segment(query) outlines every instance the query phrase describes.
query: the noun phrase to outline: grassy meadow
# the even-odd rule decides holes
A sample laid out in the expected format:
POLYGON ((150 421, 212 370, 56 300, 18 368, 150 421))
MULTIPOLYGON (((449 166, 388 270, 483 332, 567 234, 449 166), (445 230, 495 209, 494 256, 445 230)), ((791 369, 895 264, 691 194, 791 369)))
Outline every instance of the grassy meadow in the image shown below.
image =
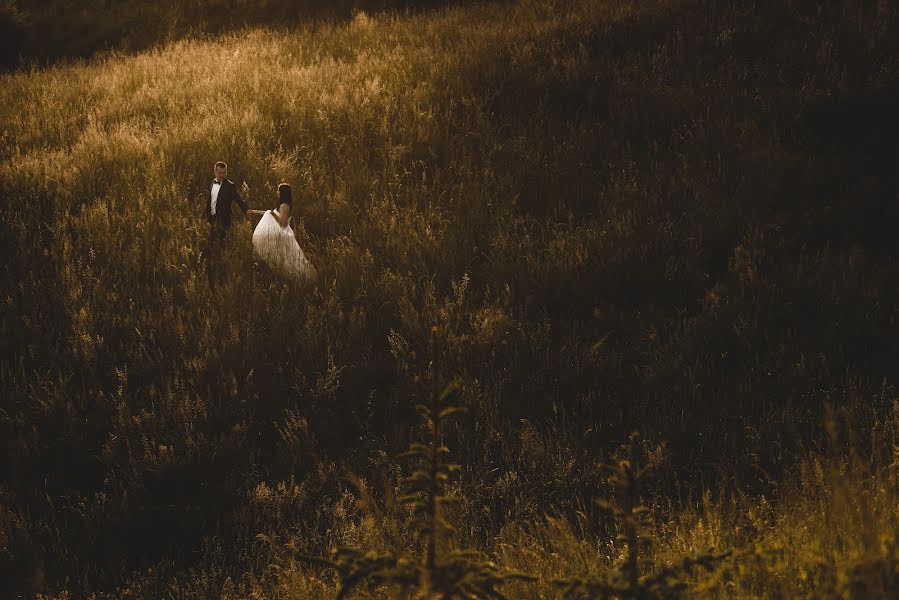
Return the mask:
POLYGON ((15 69, 30 65, 44 65, 60 61, 91 57, 111 50, 132 53, 181 39, 215 36, 234 32, 250 26, 292 27, 308 21, 325 19, 333 21, 347 20, 357 10, 419 10, 462 1, 422 0, 158 0, 151 2, 143 0, 1 0, 0 5, 0 69, 15 69))
MULTIPOLYGON (((427 554, 402 495, 409 466, 397 455, 431 435, 415 408, 433 398, 435 381, 455 383, 465 411, 436 435, 462 469, 438 489, 458 500, 441 509, 456 532, 438 541, 437 553, 470 548, 498 569, 531 575, 497 587, 510 599, 609 597, 602 585, 567 591, 557 580, 607 581, 626 573, 636 525, 616 511, 631 496, 644 507, 640 565, 647 577, 709 551, 720 556, 703 569, 684 569, 667 594, 700 598, 884 598, 899 587, 899 261, 899 9, 890 2, 635 0, 518 1, 448 7, 421 13, 382 12, 276 28, 250 24, 227 32, 0 74, 0 596, 57 598, 332 598, 342 585, 334 569, 309 559, 339 547, 412 558, 427 554), (319 272, 314 281, 287 282, 253 260, 251 221, 234 215, 222 284, 210 286, 203 264, 207 233, 200 196, 220 159, 252 208, 273 208, 279 181, 293 184, 296 238, 319 272), (618 463, 634 430, 639 461, 654 467, 637 488, 618 489, 602 465, 618 463)), ((349 598, 403 597, 390 583, 373 583, 349 598)))

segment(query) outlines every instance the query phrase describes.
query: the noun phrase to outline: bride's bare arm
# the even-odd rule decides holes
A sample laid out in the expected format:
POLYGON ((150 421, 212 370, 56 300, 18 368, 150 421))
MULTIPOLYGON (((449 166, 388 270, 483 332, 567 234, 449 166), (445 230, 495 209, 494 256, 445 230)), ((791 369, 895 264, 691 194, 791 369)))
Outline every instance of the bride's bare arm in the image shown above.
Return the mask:
POLYGON ((256 215, 263 216, 267 211, 253 209, 249 209, 246 214, 249 215, 256 215))
POLYGON ((286 203, 282 203, 278 209, 272 211, 273 215, 282 227, 286 226, 289 222, 291 214, 291 206, 286 203))

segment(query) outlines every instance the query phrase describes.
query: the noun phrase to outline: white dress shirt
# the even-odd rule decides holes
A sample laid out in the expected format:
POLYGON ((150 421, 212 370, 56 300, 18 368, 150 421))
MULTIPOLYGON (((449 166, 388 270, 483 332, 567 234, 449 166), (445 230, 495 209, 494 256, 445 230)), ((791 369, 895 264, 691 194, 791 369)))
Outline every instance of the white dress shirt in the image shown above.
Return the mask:
POLYGON ((214 181, 211 187, 211 215, 216 215, 216 210, 217 198, 221 187, 221 183, 217 183, 214 181))

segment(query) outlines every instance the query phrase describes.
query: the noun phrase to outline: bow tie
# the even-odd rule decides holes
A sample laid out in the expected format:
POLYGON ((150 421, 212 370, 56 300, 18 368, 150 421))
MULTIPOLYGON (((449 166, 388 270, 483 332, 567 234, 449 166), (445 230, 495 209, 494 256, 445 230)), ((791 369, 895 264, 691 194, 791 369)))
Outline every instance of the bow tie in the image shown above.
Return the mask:
POLYGON ((215 180, 211 183, 214 185, 219 185, 222 183, 219 181, 215 181, 215 180))

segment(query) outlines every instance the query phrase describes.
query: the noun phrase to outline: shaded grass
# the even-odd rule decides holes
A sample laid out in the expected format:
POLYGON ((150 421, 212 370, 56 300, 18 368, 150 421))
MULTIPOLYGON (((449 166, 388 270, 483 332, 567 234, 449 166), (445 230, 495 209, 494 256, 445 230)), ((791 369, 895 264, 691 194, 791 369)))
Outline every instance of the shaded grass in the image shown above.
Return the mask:
POLYGON ((823 440, 822 400, 851 411, 863 433, 889 409, 896 368, 896 246, 895 117, 897 12, 887 4, 815 8, 806 4, 582 2, 453 7, 428 15, 358 15, 348 23, 309 24, 293 32, 260 28, 203 40, 181 40, 132 56, 108 54, 91 61, 1 76, 0 220, 2 328, 0 428, 8 458, 0 468, 6 551, 0 563, 10 592, 111 590, 129 580, 140 595, 160 595, 175 572, 195 596, 223 588, 226 577, 312 594, 329 587, 282 557, 278 542, 262 553, 253 536, 276 531, 305 552, 324 552, 342 521, 361 545, 402 543, 351 516, 347 471, 362 477, 382 505, 396 482, 391 456, 410 441, 431 325, 448 332, 442 364, 460 378, 470 413, 450 435, 465 467, 462 544, 491 549, 497 537, 553 514, 565 515, 541 539, 584 512, 571 556, 607 533, 587 506, 603 483, 595 468, 635 426, 656 444, 667 440, 670 467, 656 489, 658 496, 685 500, 725 481, 751 496, 733 513, 743 518, 774 492, 805 452, 823 440), (234 227, 224 286, 209 288, 201 264, 205 237, 198 195, 217 159, 225 159, 252 207, 271 207, 277 182, 290 180, 297 193, 297 237, 319 271, 319 280, 304 286, 287 285, 253 263, 248 224, 234 227), (285 564, 283 577, 263 573, 269 564, 285 564))

